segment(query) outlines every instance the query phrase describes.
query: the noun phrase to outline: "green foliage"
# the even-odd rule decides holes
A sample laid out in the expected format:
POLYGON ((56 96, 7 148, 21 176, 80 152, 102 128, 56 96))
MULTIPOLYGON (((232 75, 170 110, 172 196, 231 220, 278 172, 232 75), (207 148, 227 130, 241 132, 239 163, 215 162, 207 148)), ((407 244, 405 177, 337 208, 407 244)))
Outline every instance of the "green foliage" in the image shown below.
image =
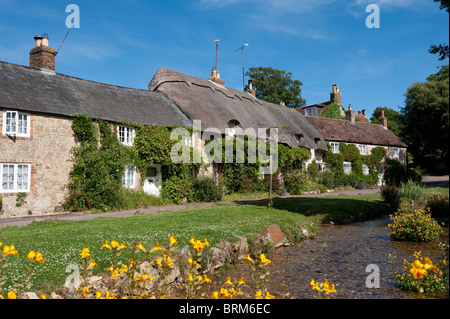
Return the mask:
POLYGON ((402 197, 404 197, 407 201, 411 201, 418 202, 422 201, 424 197, 424 188, 418 183, 413 181, 413 180, 409 180, 406 182, 401 182, 402 193, 402 197))
POLYGON ((402 136, 412 143, 409 150, 412 154, 417 164, 423 163, 425 156, 431 154, 435 155, 436 159, 448 163, 449 118, 449 69, 448 65, 443 65, 438 73, 430 75, 427 79, 427 81, 422 83, 418 82, 412 84, 406 92, 405 107, 401 109, 404 121, 402 132, 402 136))
POLYGON ((181 204, 185 201, 190 201, 193 195, 190 182, 187 176, 181 176, 173 175, 164 180, 163 179, 161 194, 163 198, 171 200, 174 204, 181 204))
POLYGON ((26 200, 27 194, 22 192, 20 193, 18 193, 16 199, 16 207, 22 207, 26 202, 26 200))
POLYGON ((401 202, 402 192, 400 188, 395 186, 388 185, 381 187, 381 195, 384 201, 394 210, 398 209, 398 206, 399 208, 401 202))
POLYGON ((334 177, 334 173, 330 171, 321 171, 323 172, 319 172, 318 175, 317 181, 318 183, 323 185, 328 189, 333 189, 335 185, 334 177))
POLYGON ((194 179, 191 183, 193 191, 193 200, 196 202, 214 202, 222 200, 222 194, 215 180, 214 179, 205 177, 201 179, 194 179))
POLYGON ((337 100, 335 99, 332 104, 329 105, 326 109, 320 116, 321 117, 325 118, 338 119, 342 119, 341 112, 341 107, 337 100))
POLYGON ((270 67, 259 67, 255 68, 251 68, 245 74, 252 79, 254 88, 256 91, 256 97, 265 101, 277 104, 281 102, 285 102, 285 105, 289 107, 296 108, 301 107, 306 105, 306 101, 301 96, 301 87, 303 84, 301 81, 292 79, 292 73, 274 69, 270 67))
POLYGON ((292 195, 300 195, 306 192, 313 190, 317 184, 315 186, 310 179, 307 172, 304 170, 295 170, 284 174, 284 180, 285 186, 288 193, 292 195))
POLYGON ((122 178, 125 167, 134 161, 135 157, 132 151, 126 147, 120 144, 112 127, 109 123, 102 121, 98 121, 96 126, 93 120, 84 115, 74 117, 72 127, 79 145, 72 149, 72 155, 73 167, 69 175, 70 179, 68 186, 69 192, 63 204, 64 209, 71 211, 81 211, 95 209, 106 210, 120 207, 121 192, 123 187, 122 184, 122 178))
POLYGON ((403 165, 399 162, 395 160, 390 159, 386 159, 389 166, 386 170, 384 176, 386 184, 390 185, 401 186, 401 184, 406 182, 411 179, 413 182, 420 183, 422 178, 419 172, 413 168, 405 169, 403 165))
MULTIPOLYGON (((334 185, 355 187, 358 185, 376 185, 378 182, 378 176, 380 168, 380 162, 384 157, 386 153, 385 149, 382 147, 377 147, 373 148, 370 155, 361 155, 358 148, 353 144, 340 143, 339 149, 340 153, 334 153, 330 151, 326 151, 324 155, 324 161, 330 167, 334 175, 334 185), (344 166, 344 162, 350 162, 352 166, 352 172, 349 174, 345 174, 343 166, 344 166), (363 165, 366 165, 369 169, 369 175, 363 175, 363 165)), ((328 143, 328 147, 330 150, 330 146, 328 143)))
POLYGON ((301 169, 304 162, 310 159, 311 155, 308 149, 301 147, 293 148, 279 143, 278 148, 278 165, 280 171, 285 172, 288 167, 295 170, 297 169, 301 169))

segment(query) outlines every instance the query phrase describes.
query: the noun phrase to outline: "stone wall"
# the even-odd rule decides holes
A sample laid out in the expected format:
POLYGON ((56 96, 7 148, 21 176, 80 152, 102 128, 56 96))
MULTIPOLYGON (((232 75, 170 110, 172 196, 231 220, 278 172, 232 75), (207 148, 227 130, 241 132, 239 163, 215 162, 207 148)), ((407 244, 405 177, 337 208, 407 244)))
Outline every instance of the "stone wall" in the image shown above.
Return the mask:
POLYGON ((68 176, 72 167, 70 151, 75 144, 75 139, 71 126, 71 118, 51 115, 31 114, 30 138, 16 138, 2 135, 3 115, 3 110, 0 110, 0 163, 24 163, 31 164, 31 175, 30 192, 26 194, 25 203, 20 207, 16 207, 17 193, 0 193, 3 198, 3 212, 0 218, 20 216, 24 216, 30 213, 34 215, 50 214, 54 212, 56 207, 63 201, 66 192, 64 188, 68 181, 68 176))

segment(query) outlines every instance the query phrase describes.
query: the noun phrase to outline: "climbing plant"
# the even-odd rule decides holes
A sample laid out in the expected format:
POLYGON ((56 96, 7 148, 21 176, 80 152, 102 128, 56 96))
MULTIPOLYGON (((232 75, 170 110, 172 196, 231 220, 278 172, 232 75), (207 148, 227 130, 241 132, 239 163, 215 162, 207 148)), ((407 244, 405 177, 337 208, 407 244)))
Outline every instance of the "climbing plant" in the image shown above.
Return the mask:
MULTIPOLYGON (((382 147, 377 147, 373 148, 370 155, 361 155, 357 147, 353 144, 340 143, 339 148, 340 153, 334 153, 330 151, 325 152, 323 160, 331 169, 334 174, 334 181, 336 185, 345 185, 354 187, 361 183, 373 185, 377 184, 380 167, 380 162, 384 157, 386 153, 385 149, 382 147), (344 162, 350 162, 352 170, 350 174, 346 174, 344 171, 344 162), (363 165, 367 166, 370 174, 366 175, 363 172, 363 165)), ((328 149, 330 149, 330 145, 328 143, 328 149)))

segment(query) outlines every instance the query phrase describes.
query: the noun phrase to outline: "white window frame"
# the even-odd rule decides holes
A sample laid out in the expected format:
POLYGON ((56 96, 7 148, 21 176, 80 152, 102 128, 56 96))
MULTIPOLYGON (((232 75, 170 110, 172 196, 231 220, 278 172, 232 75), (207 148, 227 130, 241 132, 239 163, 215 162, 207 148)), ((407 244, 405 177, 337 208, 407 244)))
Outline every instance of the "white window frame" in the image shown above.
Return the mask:
POLYGON ((305 111, 305 115, 309 116, 313 116, 316 117, 317 115, 317 107, 310 107, 312 108, 307 108, 305 111))
POLYGON ((340 143, 336 142, 330 142, 330 146, 332 153, 339 153, 340 151, 339 149, 340 143))
POLYGON ((30 192, 31 178, 31 164, 27 163, 16 163, 0 162, 0 193, 26 193, 30 192), (13 167, 13 187, 9 189, 4 189, 5 178, 4 174, 7 166, 13 167), (26 187, 19 188, 19 167, 26 167, 26 180, 24 181, 22 175, 22 183, 26 182, 26 187))
POLYGON ((369 167, 367 165, 363 164, 362 166, 362 170, 364 175, 369 175, 370 173, 369 167))
POLYGON ((117 136, 119 141, 122 145, 129 146, 133 146, 135 135, 135 128, 130 126, 120 125, 117 128, 117 136))
POLYGON ((10 110, 4 110, 3 113, 2 134, 7 136, 26 137, 30 137, 31 117, 30 113, 16 111, 10 110), (15 122, 7 124, 8 118, 9 117, 10 121, 13 117, 15 122), (23 117, 26 117, 26 125, 19 125, 24 121, 23 117), (6 128, 10 128, 9 132, 6 128), (23 132, 25 129, 25 133, 23 132))
POLYGON ((399 158, 400 156, 400 149, 396 147, 394 147, 393 150, 393 158, 399 158))
POLYGON ((124 173, 122 177, 122 182, 123 186, 129 189, 134 189, 136 186, 136 171, 135 166, 131 164, 126 166, 125 169, 124 173))
POLYGON ((351 162, 343 162, 343 165, 344 173, 348 175, 351 174, 352 170, 352 166, 351 162))
POLYGON ((226 135, 229 137, 234 137, 236 135, 237 131, 236 126, 237 126, 235 122, 232 121, 227 124, 226 135))
POLYGON ((362 144, 361 144, 359 145, 358 146, 358 150, 359 148, 360 155, 367 155, 367 146, 362 144))

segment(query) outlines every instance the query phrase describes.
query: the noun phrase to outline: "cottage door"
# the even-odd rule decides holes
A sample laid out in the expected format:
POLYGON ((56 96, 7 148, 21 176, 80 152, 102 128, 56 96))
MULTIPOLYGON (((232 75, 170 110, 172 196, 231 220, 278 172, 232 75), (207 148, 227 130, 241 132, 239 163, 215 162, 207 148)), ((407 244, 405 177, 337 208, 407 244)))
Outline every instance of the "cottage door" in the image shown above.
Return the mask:
POLYGON ((143 188, 145 192, 151 195, 158 196, 159 198, 161 192, 162 182, 161 165, 153 165, 147 167, 146 172, 145 180, 143 188))

